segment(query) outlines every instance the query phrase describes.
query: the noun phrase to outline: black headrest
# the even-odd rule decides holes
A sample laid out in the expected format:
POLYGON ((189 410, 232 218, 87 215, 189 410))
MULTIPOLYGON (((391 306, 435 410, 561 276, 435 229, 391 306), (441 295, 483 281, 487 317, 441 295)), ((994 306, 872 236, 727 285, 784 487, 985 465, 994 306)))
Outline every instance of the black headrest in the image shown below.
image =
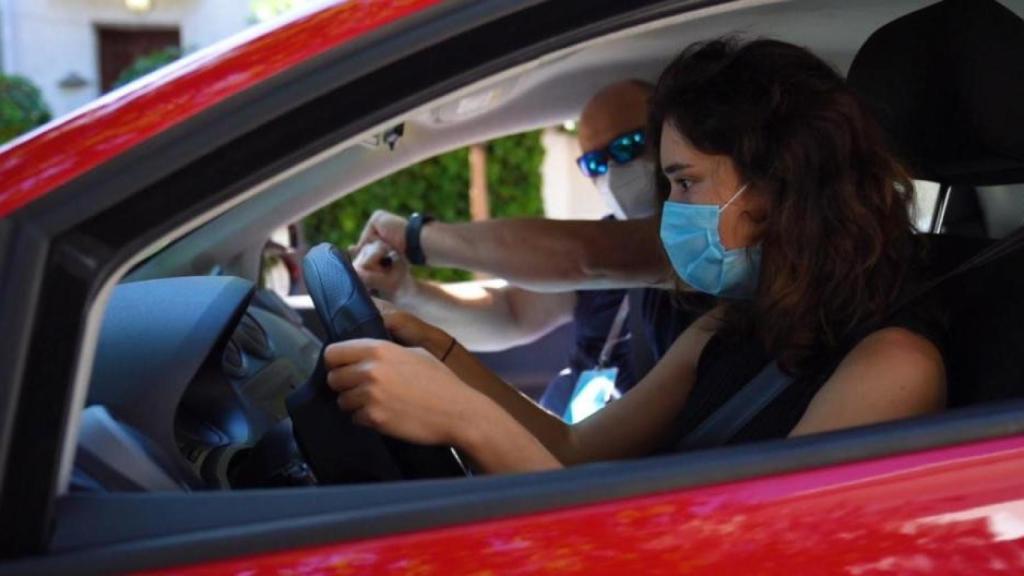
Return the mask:
POLYGON ((944 183, 984 185, 1024 182, 1024 20, 994 0, 946 0, 909 14, 878 29, 865 43, 855 58, 848 75, 849 83, 866 102, 892 138, 892 146, 910 166, 915 177, 944 183))

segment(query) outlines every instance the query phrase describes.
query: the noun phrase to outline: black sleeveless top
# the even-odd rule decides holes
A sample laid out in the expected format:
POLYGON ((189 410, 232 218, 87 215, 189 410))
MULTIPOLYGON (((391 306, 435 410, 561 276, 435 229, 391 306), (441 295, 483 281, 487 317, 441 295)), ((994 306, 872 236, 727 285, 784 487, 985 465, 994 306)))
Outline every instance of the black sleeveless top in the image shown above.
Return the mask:
MULTIPOLYGON (((761 371, 773 359, 756 339, 728 339, 715 334, 707 343, 698 361, 697 377, 692 391, 676 421, 676 426, 664 446, 664 452, 676 451, 679 441, 718 409, 761 371)), ((726 444, 730 444, 786 437, 798 423, 815 395, 829 378, 842 360, 856 343, 837 351, 819 364, 820 368, 797 376, 789 386, 760 412, 726 444)), ((945 315, 933 300, 911 307, 876 328, 903 327, 931 340, 945 359, 948 336, 948 325, 945 315)))

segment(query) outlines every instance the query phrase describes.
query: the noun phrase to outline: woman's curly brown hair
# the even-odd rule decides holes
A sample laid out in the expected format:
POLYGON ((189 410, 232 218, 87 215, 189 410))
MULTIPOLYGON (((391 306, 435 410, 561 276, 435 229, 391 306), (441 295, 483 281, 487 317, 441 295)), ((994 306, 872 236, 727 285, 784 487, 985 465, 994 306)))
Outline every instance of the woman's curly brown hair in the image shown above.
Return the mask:
POLYGON ((690 46, 663 71, 651 101, 650 136, 657 151, 664 122, 674 127, 703 153, 728 155, 751 188, 769 196, 769 208, 761 240, 763 254, 757 293, 752 301, 730 303, 725 317, 727 333, 754 334, 788 370, 802 370, 887 314, 900 291, 916 246, 908 208, 913 188, 907 173, 886 148, 883 132, 839 74, 826 63, 801 47, 775 40, 740 41, 726 37, 690 46))

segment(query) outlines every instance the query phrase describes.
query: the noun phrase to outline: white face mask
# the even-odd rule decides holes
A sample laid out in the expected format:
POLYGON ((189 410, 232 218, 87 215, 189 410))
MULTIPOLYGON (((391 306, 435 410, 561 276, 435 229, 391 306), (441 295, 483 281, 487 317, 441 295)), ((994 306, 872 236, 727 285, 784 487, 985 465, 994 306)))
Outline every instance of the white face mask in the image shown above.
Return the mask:
POLYGON ((631 219, 648 217, 656 213, 657 207, 655 169, 654 162, 639 158, 624 165, 610 163, 606 174, 596 177, 595 183, 601 196, 618 219, 631 219))

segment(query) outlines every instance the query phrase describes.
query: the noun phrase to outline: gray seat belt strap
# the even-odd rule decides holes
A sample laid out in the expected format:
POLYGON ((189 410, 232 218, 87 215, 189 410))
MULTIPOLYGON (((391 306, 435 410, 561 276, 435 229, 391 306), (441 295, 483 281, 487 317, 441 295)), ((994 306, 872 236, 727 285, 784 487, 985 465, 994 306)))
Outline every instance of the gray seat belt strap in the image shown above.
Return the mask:
POLYGON ((793 378, 783 373, 774 360, 766 366, 734 395, 680 441, 677 448, 681 450, 687 449, 706 448, 723 445, 732 438, 758 414, 783 392, 792 383, 793 378))

